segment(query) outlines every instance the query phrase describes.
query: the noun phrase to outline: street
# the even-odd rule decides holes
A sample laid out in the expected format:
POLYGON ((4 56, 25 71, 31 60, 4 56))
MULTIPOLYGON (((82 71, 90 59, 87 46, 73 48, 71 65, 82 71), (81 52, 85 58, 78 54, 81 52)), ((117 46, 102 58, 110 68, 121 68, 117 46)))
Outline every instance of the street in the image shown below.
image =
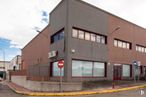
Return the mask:
MULTIPOLYGON (((140 89, 136 90, 127 91, 115 93, 103 94, 88 95, 76 96, 68 96, 70 97, 146 97, 146 88, 144 89, 142 90, 144 91, 140 91, 140 89)), ((27 96, 14 93, 8 86, 4 85, 3 86, 0 82, 0 97, 30 97, 32 96, 27 96)), ((47 96, 36 96, 39 97, 47 97, 47 96)), ((51 97, 49 95, 48 97, 51 97)), ((67 96, 63 96, 66 97, 67 97, 67 96)), ((33 95, 32 97, 34 97, 33 95)), ((54 95, 53 97, 55 97, 54 95)))

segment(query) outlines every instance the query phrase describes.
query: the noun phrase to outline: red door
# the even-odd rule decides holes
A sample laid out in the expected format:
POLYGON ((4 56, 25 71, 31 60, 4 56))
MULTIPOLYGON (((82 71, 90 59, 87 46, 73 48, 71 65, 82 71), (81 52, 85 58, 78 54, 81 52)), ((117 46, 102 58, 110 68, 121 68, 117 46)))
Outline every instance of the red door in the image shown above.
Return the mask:
POLYGON ((122 66, 114 66, 113 69, 114 69, 113 72, 113 80, 121 80, 122 72, 122 66))

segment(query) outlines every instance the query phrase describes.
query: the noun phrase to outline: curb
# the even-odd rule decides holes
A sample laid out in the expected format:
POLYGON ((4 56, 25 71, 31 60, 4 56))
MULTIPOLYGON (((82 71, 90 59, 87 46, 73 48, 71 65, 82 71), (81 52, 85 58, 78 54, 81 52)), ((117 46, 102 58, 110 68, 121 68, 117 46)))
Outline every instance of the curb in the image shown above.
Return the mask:
POLYGON ((146 84, 143 85, 135 86, 123 88, 115 89, 103 90, 97 91, 99 90, 95 91, 88 91, 74 92, 59 93, 40 93, 34 92, 30 93, 28 92, 18 91, 12 87, 13 86, 8 85, 15 93, 24 95, 33 96, 78 96, 85 95, 100 94, 111 93, 124 91, 137 89, 144 88, 146 87, 146 84))

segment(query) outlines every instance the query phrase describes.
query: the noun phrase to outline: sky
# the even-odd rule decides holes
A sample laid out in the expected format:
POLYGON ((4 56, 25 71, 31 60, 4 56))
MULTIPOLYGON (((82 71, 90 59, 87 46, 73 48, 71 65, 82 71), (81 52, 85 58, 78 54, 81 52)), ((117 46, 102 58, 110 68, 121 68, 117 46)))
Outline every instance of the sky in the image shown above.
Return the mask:
MULTIPOLYGON (((14 57, 21 54, 21 49, 34 37, 39 33, 35 30, 39 30, 41 31, 49 22, 49 14, 53 9, 61 0, 0 0, 0 61, 6 60, 9 61, 14 57), (4 57, 5 54, 5 59, 4 57)), ((146 28, 146 15, 145 11, 146 7, 146 0, 82 0, 100 8, 118 16, 122 18, 132 22, 142 27, 146 28)))

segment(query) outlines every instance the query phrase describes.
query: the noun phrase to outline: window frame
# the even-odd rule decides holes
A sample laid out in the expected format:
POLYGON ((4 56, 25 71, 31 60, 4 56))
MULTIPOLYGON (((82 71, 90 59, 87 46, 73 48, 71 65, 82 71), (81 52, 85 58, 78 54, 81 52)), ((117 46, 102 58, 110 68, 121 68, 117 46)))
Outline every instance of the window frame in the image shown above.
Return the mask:
POLYGON ((85 32, 81 30, 78 30, 78 38, 81 39, 85 39, 85 32))
POLYGON ((100 76, 95 76, 94 73, 95 67, 94 69, 95 63, 99 63, 102 64, 102 62, 93 62, 93 77, 101 77, 106 77, 106 65, 107 64, 103 63, 104 69, 103 67, 104 71, 102 72, 104 72, 103 76, 102 75, 100 76))
POLYGON ((91 41, 91 42, 97 42, 97 43, 101 43, 101 44, 107 44, 107 36, 106 35, 101 35, 102 34, 94 33, 95 32, 87 31, 87 30, 82 30, 82 29, 74 27, 72 28, 72 38, 78 38, 78 39, 82 39, 87 41, 91 41), (79 31, 81 31, 84 32, 83 37, 80 37, 80 35, 79 34, 80 32, 79 31), (79 35, 77 35, 75 36, 75 35, 73 35, 74 30, 76 31, 77 34, 79 35), (84 37, 84 38, 83 38, 84 37))
POLYGON ((61 40, 65 38, 63 37, 64 38, 60 38, 61 33, 63 32, 64 35, 63 36, 65 35, 64 28, 62 28, 62 29, 58 31, 52 35, 51 36, 50 40, 51 38, 51 44, 52 44, 61 40), (57 37, 57 40, 54 41, 54 38, 57 37))
POLYGON ((136 44, 136 50, 137 52, 146 53, 146 46, 144 46, 136 44))
POLYGON ((91 40, 92 42, 96 42, 96 34, 92 33, 89 35, 91 36, 91 40))
POLYGON ((132 43, 118 39, 115 38, 114 41, 114 46, 116 47, 125 49, 132 50, 132 43), (117 40, 117 46, 115 45, 116 43, 115 43, 117 40))
POLYGON ((122 64, 122 73, 122 77, 130 78, 131 76, 131 65, 127 64, 122 64), (129 68, 129 72, 128 76, 126 75, 125 77, 123 70, 124 72, 124 67, 123 69, 124 66, 128 66, 129 68))
POLYGON ((74 38, 78 38, 78 34, 78 30, 73 28, 72 31, 72 37, 74 38), (76 34, 76 36, 74 35, 74 31, 77 31, 76 34))
POLYGON ((85 40, 90 41, 91 41, 91 34, 89 32, 85 32, 85 40), (89 35, 88 38, 87 40, 87 35, 86 37, 87 33, 89 35))
POLYGON ((78 59, 72 59, 72 69, 71 70, 72 70, 72 74, 71 75, 73 78, 81 78, 81 77, 84 77, 84 78, 105 78, 107 74, 106 73, 107 73, 107 66, 105 62, 97 62, 97 61, 86 61, 86 60, 78 60, 78 59), (80 75, 82 75, 82 76, 76 76, 76 75, 72 75, 75 74, 73 72, 75 72, 73 71, 73 65, 75 65, 73 64, 73 61, 75 62, 76 61, 78 62, 78 61, 81 62, 82 64, 78 64, 77 66, 82 66, 81 68, 82 68, 81 70, 83 70, 83 66, 85 66, 85 65, 83 65, 83 63, 82 62, 88 62, 91 63, 91 67, 93 67, 91 68, 93 70, 91 71, 92 72, 92 75, 91 76, 83 76, 83 71, 81 71, 81 74, 80 75), (103 69, 104 71, 103 72, 104 72, 104 75, 103 76, 94 76, 94 64, 96 62, 96 63, 101 63, 104 64, 104 69, 103 69))

